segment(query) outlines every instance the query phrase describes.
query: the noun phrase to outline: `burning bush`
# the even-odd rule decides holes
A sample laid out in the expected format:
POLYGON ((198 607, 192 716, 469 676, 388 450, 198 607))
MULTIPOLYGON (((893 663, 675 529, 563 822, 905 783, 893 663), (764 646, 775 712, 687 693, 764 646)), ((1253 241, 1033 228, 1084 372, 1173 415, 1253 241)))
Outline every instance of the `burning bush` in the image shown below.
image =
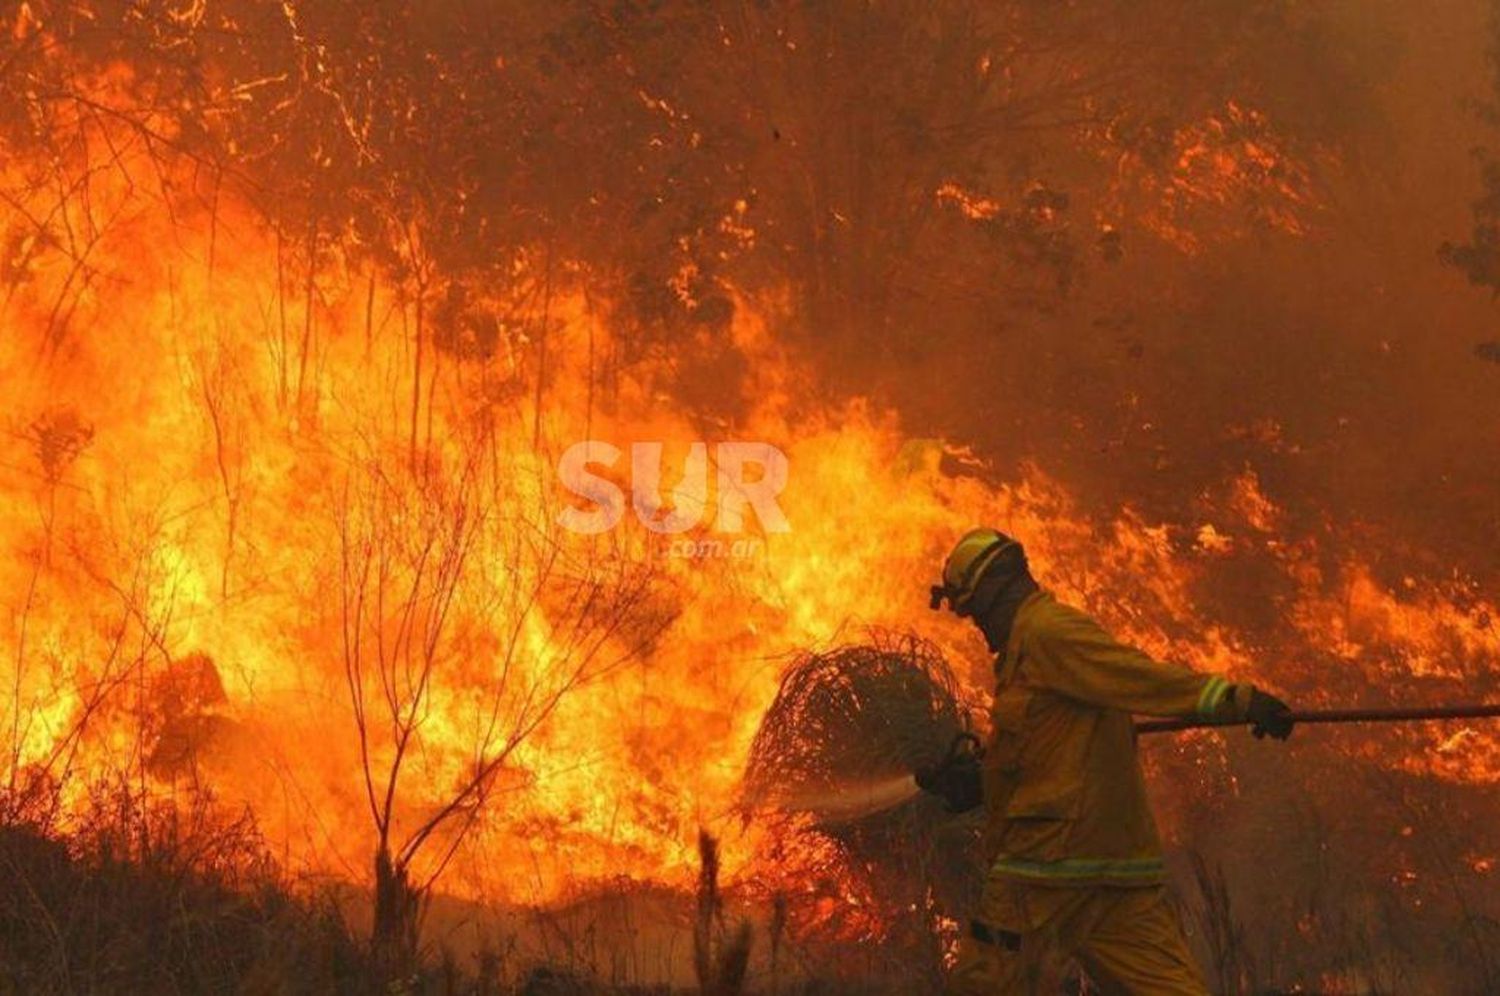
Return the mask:
POLYGON ((977 885, 977 820, 952 818, 935 798, 907 795, 905 802, 873 812, 859 812, 858 800, 874 795, 889 797, 888 782, 909 783, 914 769, 937 761, 959 733, 968 729, 968 718, 955 677, 936 646, 914 635, 875 631, 867 643, 802 654, 792 661, 754 739, 745 780, 749 799, 772 802, 783 811, 811 813, 812 823, 796 816, 776 846, 785 848, 770 865, 814 873, 797 879, 789 898, 790 926, 809 942, 879 938, 881 950, 909 971, 915 965, 935 974, 940 967, 943 924, 963 914, 977 885), (800 854, 813 853, 811 869, 801 867, 800 854))

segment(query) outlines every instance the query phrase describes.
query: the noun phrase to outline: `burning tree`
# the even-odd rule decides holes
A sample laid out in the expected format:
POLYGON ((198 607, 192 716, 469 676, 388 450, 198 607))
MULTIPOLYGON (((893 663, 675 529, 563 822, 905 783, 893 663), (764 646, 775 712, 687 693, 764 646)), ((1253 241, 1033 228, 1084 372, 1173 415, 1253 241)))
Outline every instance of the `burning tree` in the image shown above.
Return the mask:
POLYGON ((19 596, 6 635, 13 648, 5 696, 3 778, 0 788, 0 827, 22 826, 52 831, 67 817, 67 806, 87 787, 74 783, 81 767, 87 780, 101 773, 88 770, 96 747, 91 744, 101 725, 115 734, 122 759, 109 778, 142 779, 155 745, 153 681, 171 664, 163 645, 173 609, 170 573, 164 566, 160 517, 142 516, 129 535, 110 535, 72 509, 70 471, 91 443, 94 429, 73 409, 52 409, 33 420, 19 435, 35 463, 32 494, 37 524, 20 537, 14 554, 23 571, 19 596), (71 626, 57 608, 73 599, 86 599, 94 615, 85 626, 71 626))
POLYGON ((553 526, 533 521, 482 488, 479 461, 470 458, 451 476, 413 476, 376 463, 356 467, 345 484, 340 510, 339 614, 344 666, 370 818, 375 831, 373 947, 382 970, 390 978, 404 977, 415 965, 421 904, 501 785, 519 747, 552 716, 565 696, 632 659, 654 633, 643 611, 652 578, 649 568, 571 551, 553 526), (439 784, 427 807, 412 812, 403 789, 412 778, 439 784))

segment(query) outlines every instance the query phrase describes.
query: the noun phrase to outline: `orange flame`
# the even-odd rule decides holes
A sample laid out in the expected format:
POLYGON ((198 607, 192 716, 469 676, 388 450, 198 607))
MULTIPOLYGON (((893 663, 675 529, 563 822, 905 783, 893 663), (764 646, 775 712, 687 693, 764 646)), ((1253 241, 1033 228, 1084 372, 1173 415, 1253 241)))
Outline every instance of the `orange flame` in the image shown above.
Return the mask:
MULTIPOLYGON (((148 158, 137 144, 69 222, 85 243, 13 240, 23 274, 7 302, 3 355, 12 430, 0 440, 0 569, 11 598, 0 627, 10 788, 71 771, 64 800, 78 807, 89 778, 135 764, 164 797, 191 786, 252 812, 289 864, 319 873, 364 876, 374 839, 364 768, 387 772, 399 753, 378 728, 382 697, 412 696, 369 671, 350 678, 349 643, 392 645, 392 674, 408 682, 425 632, 437 661, 412 719, 413 739, 393 812, 398 839, 444 811, 478 767, 504 754, 459 815, 467 833, 442 884, 466 896, 545 902, 620 876, 686 888, 695 875, 697 827, 725 835, 727 877, 754 877, 762 829, 743 825, 738 786, 752 736, 789 651, 858 636, 864 624, 912 628, 964 662, 976 704, 984 701, 986 667, 973 634, 925 608, 925 584, 952 537, 982 521, 1022 536, 1041 579, 1153 653, 1293 690, 1318 685, 1293 662, 1264 660, 1249 633, 1201 609, 1201 590, 1245 556, 1267 563, 1285 587, 1284 622, 1309 656, 1349 671, 1336 688, 1426 687, 1445 692, 1500 650, 1491 602, 1426 582, 1390 589, 1356 558, 1329 576, 1312 538, 1276 535, 1281 515, 1251 473, 1229 481, 1230 499, 1207 522, 1157 522, 1128 507, 1104 522, 1085 513, 1069 490, 1040 466, 992 469, 1000 484, 945 468, 943 443, 906 438, 897 417, 861 402, 809 411, 809 376, 777 349, 778 301, 738 300, 731 334, 750 371, 743 419, 715 436, 771 442, 787 453, 793 473, 782 501, 793 530, 738 547, 701 527, 682 548, 627 519, 608 536, 582 539, 557 529, 556 455, 576 440, 664 441, 673 460, 709 431, 643 367, 606 386, 598 361, 615 337, 583 273, 553 295, 544 324, 496 325, 494 348, 466 355, 461 328, 443 350, 422 292, 385 283, 335 251, 319 258, 298 292, 285 276, 285 249, 245 210, 173 216, 134 185, 148 158), (350 627, 349 536, 388 537, 388 557, 359 563, 423 594, 407 603, 377 605, 350 627), (450 589, 430 590, 419 542, 433 536, 464 551, 450 589), (359 688, 373 712, 366 756, 357 737, 359 688), (543 379, 526 358, 542 336, 551 361, 543 379), (521 735, 490 738, 497 707, 521 735), (569 667, 587 652, 591 661, 571 684, 569 667)), ((1207 198, 1202 178, 1276 169, 1248 114, 1231 107, 1228 121, 1177 137, 1181 196, 1207 198)), ((1458 781, 1493 781, 1500 764, 1490 731, 1420 731, 1374 747, 1376 762, 1458 781)), ((857 930, 878 937, 879 905, 811 838, 797 860, 873 919, 857 930)), ((941 194, 976 218, 995 207, 946 186, 941 194)), ((542 278, 523 256, 513 278, 533 290, 542 278)))

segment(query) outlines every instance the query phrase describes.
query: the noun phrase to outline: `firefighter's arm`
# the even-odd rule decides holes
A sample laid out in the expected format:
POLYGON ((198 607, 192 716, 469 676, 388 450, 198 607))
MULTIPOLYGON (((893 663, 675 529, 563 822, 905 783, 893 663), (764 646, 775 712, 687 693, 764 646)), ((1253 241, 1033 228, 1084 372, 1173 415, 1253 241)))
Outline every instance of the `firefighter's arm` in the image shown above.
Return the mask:
POLYGON ((1029 635, 1025 654, 1032 679, 1061 694, 1098 707, 1162 717, 1189 717, 1228 722, 1247 720, 1255 693, 1251 685, 1232 683, 1222 676, 1199 672, 1184 666, 1155 660, 1139 650, 1118 642, 1083 613, 1065 612, 1055 617, 1029 635))

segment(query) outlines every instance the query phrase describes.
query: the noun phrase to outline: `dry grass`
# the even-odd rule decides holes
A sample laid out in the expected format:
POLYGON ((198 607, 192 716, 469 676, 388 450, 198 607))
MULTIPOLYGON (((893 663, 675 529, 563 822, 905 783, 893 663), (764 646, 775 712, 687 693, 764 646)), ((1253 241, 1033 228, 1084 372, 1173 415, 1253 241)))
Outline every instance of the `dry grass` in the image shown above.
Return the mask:
POLYGON ((364 952, 332 905, 293 899, 264 857, 259 841, 247 821, 215 822, 202 809, 188 812, 142 804, 122 786, 99 794, 88 821, 66 837, 41 827, 13 823, 0 829, 0 992, 22 994, 107 993, 353 993, 367 990, 364 952))
MULTIPOLYGON (((968 721, 955 678, 936 647, 911 635, 874 631, 867 643, 800 655, 791 664, 754 740, 745 786, 751 798, 816 794, 916 770, 939 759, 968 721)), ((935 991, 942 976, 938 918, 967 915, 979 884, 977 817, 955 820, 935 798, 920 797, 900 806, 856 819, 788 832, 818 835, 839 856, 837 875, 859 877, 862 894, 876 897, 889 914, 890 931, 853 950, 843 929, 863 911, 842 908, 850 893, 834 881, 828 891, 802 890, 785 899, 787 932, 815 963, 848 967, 851 973, 889 982, 905 992, 935 991)))
POLYGON ((867 644, 844 646, 820 653, 806 653, 795 658, 785 672, 778 694, 763 718, 753 745, 745 783, 751 792, 825 788, 906 772, 939 759, 955 735, 966 727, 953 674, 936 648, 915 636, 876 631, 867 644))

